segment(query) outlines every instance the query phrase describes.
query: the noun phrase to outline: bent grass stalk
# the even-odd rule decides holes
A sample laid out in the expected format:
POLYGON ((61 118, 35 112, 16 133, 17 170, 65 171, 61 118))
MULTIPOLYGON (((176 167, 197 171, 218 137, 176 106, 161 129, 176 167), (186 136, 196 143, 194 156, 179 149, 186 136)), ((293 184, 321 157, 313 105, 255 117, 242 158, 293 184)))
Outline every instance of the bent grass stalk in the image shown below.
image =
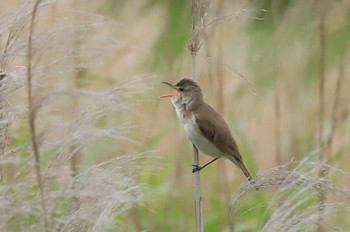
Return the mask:
POLYGON ((42 209, 42 215, 44 222, 45 231, 49 231, 48 226, 47 214, 45 198, 43 182, 41 174, 40 161, 40 156, 36 136, 35 120, 36 112, 33 105, 32 82, 32 44, 34 29, 34 23, 36 16, 39 4, 40 4, 41 0, 36 0, 33 10, 30 24, 28 41, 27 62, 27 77, 28 111, 28 121, 30 129, 31 139, 33 151, 35 159, 35 166, 36 176, 39 188, 41 205, 42 209))

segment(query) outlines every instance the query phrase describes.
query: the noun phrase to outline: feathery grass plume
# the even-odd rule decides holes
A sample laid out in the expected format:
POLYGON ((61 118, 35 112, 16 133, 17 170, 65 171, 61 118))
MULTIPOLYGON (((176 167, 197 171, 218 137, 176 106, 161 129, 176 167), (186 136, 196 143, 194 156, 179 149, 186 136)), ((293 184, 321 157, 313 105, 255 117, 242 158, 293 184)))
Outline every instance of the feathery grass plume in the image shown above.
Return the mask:
POLYGON ((346 228, 342 228, 336 224, 338 222, 332 220, 332 216, 341 213, 350 214, 350 209, 349 205, 350 199, 350 190, 331 181, 331 179, 343 179, 348 183, 350 178, 347 174, 340 170, 323 163, 311 161, 309 156, 300 162, 291 162, 268 170, 258 176, 255 180, 255 184, 260 190, 265 191, 274 192, 274 194, 265 199, 266 203, 261 203, 253 208, 247 209, 243 209, 243 205, 252 199, 248 192, 254 191, 254 186, 247 184, 241 187, 232 197, 230 205, 231 221, 231 231, 235 231, 239 217, 247 213, 253 213, 256 208, 264 208, 266 213, 261 217, 267 221, 260 225, 259 231, 269 232, 286 231, 316 231, 318 224, 329 230, 346 231, 346 228), (319 222, 319 196, 325 192, 329 193, 328 203, 323 203, 325 217, 319 222), (319 177, 318 172, 319 168, 325 168, 330 171, 328 178, 319 177))
MULTIPOLYGON (((103 33, 97 34, 91 28, 98 29, 104 25, 103 18, 96 15, 79 11, 79 15, 85 18, 81 24, 70 22, 64 9, 59 8, 55 13, 49 12, 51 4, 60 4, 53 1, 36 1, 12 5, 0 4, 3 15, 0 19, 0 119, 0 206, 0 231, 105 231, 123 227, 120 215, 128 209, 141 203, 144 186, 136 181, 142 167, 149 165, 145 154, 131 155, 123 155, 122 145, 126 143, 136 143, 128 134, 135 125, 125 120, 123 114, 135 105, 130 101, 135 95, 145 93, 148 89, 144 82, 151 75, 142 75, 128 78, 120 83, 113 86, 109 83, 107 87, 102 86, 95 87, 90 79, 82 80, 87 84, 85 88, 72 88, 70 79, 74 72, 84 67, 90 76, 96 67, 103 67, 103 61, 114 52, 110 49, 116 42, 103 33), (77 175, 72 177, 67 161, 78 150, 84 150, 84 160, 79 165, 77 175), (35 140, 36 148, 34 153, 29 141, 29 130, 26 124, 28 114, 32 130, 31 135, 35 140), (84 51, 80 55, 73 52, 72 43, 77 41, 84 51), (67 111, 67 107, 73 99, 79 99, 81 104, 73 109, 67 111), (29 95, 25 95, 25 74, 27 70, 29 95), (75 56, 85 56, 77 63, 71 64, 75 56), (78 37, 72 36, 78 28, 84 32, 78 37), (67 16, 49 21, 55 14, 67 16), (40 189, 37 180, 38 172, 42 180, 40 189), (28 69, 22 68, 27 65, 24 58, 28 54, 28 69), (109 150, 104 150, 103 143, 108 143, 109 150), (28 99, 31 103, 29 108, 24 104, 28 99), (43 210, 47 223, 43 223, 43 210), (40 201, 43 191, 46 197, 40 201), (111 159, 116 153, 119 158, 111 159), (41 209, 44 200, 45 210, 41 209), (32 10, 36 3, 36 12, 32 10), (41 170, 35 171, 39 166, 41 170)), ((103 74, 99 74, 98 78, 103 79, 103 74)))
POLYGON ((143 93, 149 89, 143 82, 149 77, 147 75, 133 78, 125 83, 111 88, 104 91, 94 91, 81 89, 77 90, 57 91, 50 94, 43 98, 41 104, 43 107, 64 102, 69 102, 72 97, 80 99, 82 105, 73 112, 75 117, 70 120, 67 120, 68 115, 63 114, 59 115, 49 114, 50 120, 46 125, 46 129, 42 133, 43 140, 42 143, 42 150, 46 153, 53 152, 54 162, 63 162, 69 159, 76 152, 93 143, 103 140, 109 139, 123 141, 130 143, 138 143, 127 136, 134 127, 126 122, 121 123, 108 128, 102 128, 96 125, 104 118, 109 115, 121 113, 132 108, 132 104, 127 99, 133 95, 143 93), (74 147, 73 151, 70 147, 74 147))
MULTIPOLYGON (((18 106, 10 104, 9 100, 19 89, 25 85, 25 72, 24 65, 12 65, 20 58, 24 58, 26 47, 24 42, 25 38, 26 28, 30 18, 29 2, 25 2, 16 9, 4 7, 7 5, 0 4, 0 9, 2 13, 2 17, 0 19, 0 144, 0 158, 3 163, 7 159, 7 155, 12 153, 13 149, 9 148, 10 141, 13 136, 9 128, 13 122, 26 113, 25 106, 18 106)), ((5 168, 0 167, 0 180, 3 184, 7 175, 5 168)))
MULTIPOLYGON (((118 102, 123 99, 127 101, 128 96, 144 90, 143 86, 136 81, 131 81, 123 85, 104 92, 81 91, 85 93, 84 97, 93 98, 90 102, 91 106, 84 111, 76 115, 72 122, 63 122, 59 119, 50 127, 46 128, 40 141, 42 154, 50 158, 44 175, 48 216, 50 214, 50 228, 63 227, 62 231, 77 231, 77 225, 83 225, 87 228, 95 228, 95 231, 99 231, 107 225, 114 226, 116 222, 115 217, 140 201, 142 186, 136 183, 133 179, 143 165, 142 155, 130 156, 123 156, 94 166, 72 180, 69 175, 70 171, 64 164, 71 154, 67 148, 74 144, 78 150, 108 137, 114 140, 130 140, 125 133, 130 129, 122 125, 118 128, 99 129, 94 126, 102 117, 117 111, 121 112, 132 106, 118 102), (102 104, 98 105, 97 101, 102 101, 107 105, 113 101, 113 107, 108 107, 102 104), (72 204, 78 204, 79 207, 72 207, 72 204), (74 188, 70 187, 74 184, 74 188)), ((11 228, 16 224, 14 231, 22 231, 22 229, 32 227, 33 232, 40 229, 40 223, 31 222, 25 223, 30 218, 34 219, 38 218, 37 199, 33 197, 31 189, 35 189, 36 187, 31 170, 34 164, 32 160, 28 160, 16 175, 14 184, 5 185, 3 189, 4 197, 2 202, 8 216, 3 218, 11 228), (32 197, 25 196, 29 193, 32 197)), ((2 157, 2 164, 15 163, 19 165, 23 163, 23 159, 14 159, 14 155, 24 151, 18 148, 2 157)), ((44 104, 54 105, 54 101, 48 101, 44 104)))
MULTIPOLYGON (((140 204, 143 200, 142 193, 145 187, 134 180, 140 173, 142 168, 150 165, 146 154, 138 154, 136 155, 124 155, 114 159, 108 160, 96 165, 89 167, 84 171, 71 180, 69 173, 69 167, 62 165, 53 169, 45 176, 46 180, 46 199, 48 215, 47 215, 50 220, 50 231, 83 231, 87 230, 96 231, 104 231, 122 226, 122 221, 118 220, 118 216, 130 208, 140 204), (74 182, 74 188, 69 187, 74 182)), ((35 187, 34 177, 31 173, 20 182, 4 186, 0 189, 3 197, 0 200, 2 207, 8 212, 1 219, 7 223, 7 229, 11 231, 40 231, 43 229, 41 223, 37 220, 40 218, 39 203, 38 199, 32 194, 26 197, 28 191, 35 187)))
POLYGON ((145 159, 145 154, 140 154, 136 155, 126 155, 100 163, 89 168, 85 171, 75 177, 75 188, 62 193, 64 199, 71 201, 73 197, 77 199, 76 203, 79 207, 71 207, 63 213, 63 217, 57 219, 59 231, 83 231, 87 230, 96 231, 106 231, 118 228, 122 222, 117 218, 124 212, 135 205, 139 205, 142 200, 143 186, 136 182, 135 179, 148 162, 145 159))

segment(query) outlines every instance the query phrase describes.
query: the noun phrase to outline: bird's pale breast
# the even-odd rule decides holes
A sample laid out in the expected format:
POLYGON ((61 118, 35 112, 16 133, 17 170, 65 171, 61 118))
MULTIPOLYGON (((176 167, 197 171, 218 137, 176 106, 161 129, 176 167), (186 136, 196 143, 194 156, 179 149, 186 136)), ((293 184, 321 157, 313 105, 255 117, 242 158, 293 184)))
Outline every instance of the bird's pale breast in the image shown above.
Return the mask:
POLYGON ((195 115, 193 114, 187 117, 182 121, 183 123, 185 132, 187 137, 197 148, 201 153, 212 156, 213 157, 219 157, 223 156, 222 152, 218 149, 216 148, 214 144, 204 137, 201 132, 196 123, 195 115))

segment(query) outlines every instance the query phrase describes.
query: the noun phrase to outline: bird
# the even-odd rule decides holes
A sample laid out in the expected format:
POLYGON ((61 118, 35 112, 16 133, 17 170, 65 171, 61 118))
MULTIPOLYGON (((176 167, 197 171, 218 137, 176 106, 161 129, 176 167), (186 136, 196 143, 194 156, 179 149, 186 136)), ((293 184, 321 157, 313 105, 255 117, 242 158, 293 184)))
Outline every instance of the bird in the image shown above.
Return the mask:
POLYGON ((214 159, 202 166, 192 165, 193 167, 192 172, 197 172, 220 158, 225 158, 233 162, 237 167, 241 169, 244 174, 249 181, 253 179, 250 173, 244 163, 236 142, 233 137, 227 124, 223 117, 204 101, 201 88, 193 79, 185 78, 174 84, 167 82, 160 82, 176 90, 177 93, 160 96, 160 98, 170 98, 171 101, 175 108, 176 113, 183 125, 186 136, 191 143, 202 153, 213 157, 214 159))

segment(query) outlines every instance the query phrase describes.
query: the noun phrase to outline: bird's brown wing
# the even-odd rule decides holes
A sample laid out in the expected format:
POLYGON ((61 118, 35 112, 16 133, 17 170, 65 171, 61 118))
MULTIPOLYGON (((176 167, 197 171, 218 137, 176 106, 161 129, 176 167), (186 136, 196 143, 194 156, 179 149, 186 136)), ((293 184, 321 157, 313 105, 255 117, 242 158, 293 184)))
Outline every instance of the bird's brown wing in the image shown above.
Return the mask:
POLYGON ((227 124, 223 118, 214 110, 208 105, 204 104, 195 114, 197 124, 202 134, 220 150, 224 153, 230 155, 234 156, 236 160, 241 160, 241 156, 238 149, 237 145, 231 134, 230 130, 227 124))
POLYGON ((253 180, 249 172, 245 166, 235 141, 231 134, 229 127, 225 121, 216 111, 212 109, 209 105, 205 104, 197 110, 197 112, 195 115, 197 124, 202 134, 211 142, 221 151, 229 156, 227 157, 239 167, 247 178, 249 180, 253 180))

